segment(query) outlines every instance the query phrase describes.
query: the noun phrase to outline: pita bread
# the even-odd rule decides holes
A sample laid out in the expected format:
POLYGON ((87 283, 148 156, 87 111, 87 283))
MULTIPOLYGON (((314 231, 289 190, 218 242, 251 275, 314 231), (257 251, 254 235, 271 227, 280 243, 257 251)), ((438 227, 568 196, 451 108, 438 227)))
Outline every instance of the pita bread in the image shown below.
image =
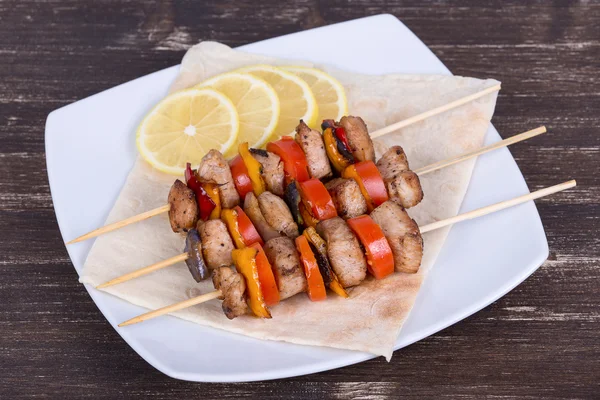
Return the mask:
MULTIPOLYGON (((216 300, 177 312, 176 316, 197 323, 257 338, 370 352, 390 359, 398 334, 412 307, 422 282, 433 265, 450 228, 446 228, 424 234, 425 250, 421 270, 413 275, 397 273, 381 281, 368 279, 358 287, 350 289, 350 299, 343 299, 331 294, 326 301, 313 303, 302 293, 272 308, 273 319, 265 320, 246 316, 230 321, 222 314, 220 302, 216 300)), ((498 83, 494 80, 432 75, 398 75, 370 76, 346 72, 323 65, 315 65, 339 79, 346 89, 351 114, 361 116, 371 131, 476 92, 498 83)), ((390 145, 399 144, 404 148, 413 169, 469 151, 481 146, 495 107, 496 97, 494 93, 468 104, 387 135, 375 141, 378 155, 390 145)), ((159 216, 97 238, 86 260, 81 282, 96 285, 142 267, 182 253, 184 238, 170 231, 167 214, 159 216)), ((195 283, 182 263, 104 290, 108 293, 149 309, 155 309, 214 290, 211 282, 195 283)), ((471 160, 426 175, 421 178, 425 198, 419 205, 409 210, 409 214, 421 225, 447 218, 457 214, 466 191, 474 164, 471 160)), ((214 42, 203 42, 191 48, 184 57, 179 75, 172 86, 172 91, 186 88, 217 74, 251 64, 264 63, 274 65, 292 64, 282 60, 244 53, 214 42)), ((106 222, 110 223, 165 204, 168 192, 174 178, 154 170, 140 158, 133 168, 106 222)))

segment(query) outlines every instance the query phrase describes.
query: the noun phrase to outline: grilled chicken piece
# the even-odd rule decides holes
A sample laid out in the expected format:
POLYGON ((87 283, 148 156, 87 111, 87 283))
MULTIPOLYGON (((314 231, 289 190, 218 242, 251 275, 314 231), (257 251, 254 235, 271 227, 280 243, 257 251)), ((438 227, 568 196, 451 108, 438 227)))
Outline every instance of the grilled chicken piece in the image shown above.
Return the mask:
POLYGON ((331 177, 332 173, 330 163, 325 148, 322 136, 318 131, 310 129, 301 119, 300 122, 296 129, 295 141, 298 143, 305 154, 308 164, 308 169, 311 177, 319 179, 331 177))
POLYGON ((200 234, 202 245, 202 251, 205 263, 211 271, 220 267, 231 266, 233 262, 231 253, 234 249, 234 245, 227 228, 223 221, 216 219, 215 220, 199 221, 197 225, 197 229, 200 234))
POLYGON ((224 294, 220 297, 223 301, 222 304, 222 308, 227 318, 232 319, 245 314, 248 313, 249 309, 244 294, 246 287, 244 277, 233 269, 229 267, 219 267, 218 269, 214 270, 212 278, 215 289, 220 290, 224 294))
POLYGON ((335 217, 318 223, 316 229, 319 234, 327 243, 327 252, 331 266, 338 277, 343 287, 345 288, 358 285, 365 279, 367 270, 367 264, 363 252, 357 239, 343 219, 339 217, 335 217))
POLYGON ((287 237, 278 237, 265 242, 264 251, 273 269, 274 275, 280 294, 280 301, 297 294, 307 290, 307 282, 300 259, 293 240, 287 237))
POLYGON ((358 184, 352 179, 336 178, 325 184, 325 186, 329 192, 333 201, 339 216, 345 219, 353 218, 367 213, 367 206, 366 201, 360 190, 358 184))
POLYGON ((299 234, 298 225, 295 223, 291 212, 283 199, 267 191, 258 196, 258 202, 260 210, 265 220, 269 226, 278 232, 292 238, 296 238, 299 234))
POLYGON ((265 181, 268 190, 273 193, 279 196, 283 196, 284 192, 284 166, 279 156, 273 153, 260 149, 255 149, 251 148, 250 151, 253 156, 262 166, 262 170, 261 175, 265 181))
POLYGON ((343 116, 338 124, 344 128, 352 154, 357 162, 370 160, 375 162, 375 153, 372 141, 365 123, 360 117, 348 116, 343 116))
POLYGON ((212 148, 203 158, 197 172, 197 176, 200 181, 206 183, 211 183, 219 185, 218 190, 222 208, 232 208, 238 205, 240 201, 239 195, 235 187, 229 166, 223 155, 218 151, 212 148))
POLYGON ((420 266, 423 253, 423 242, 419 228, 415 221, 411 219, 405 210, 399 205, 393 201, 386 201, 372 211, 371 216, 374 221, 380 226, 393 252, 395 267, 396 271, 408 273, 416 273, 420 266))
POLYGON ((393 146, 385 152, 377 163, 377 166, 384 181, 390 198, 405 208, 409 208, 418 204, 423 198, 423 193, 419 178, 414 172, 409 169, 408 160, 401 146, 393 146))
POLYGON ((281 233, 269 225, 265 219, 260 209, 259 203, 257 197, 251 192, 246 195, 244 202, 244 211, 250 219, 260 235, 263 240, 267 241, 273 238, 283 236, 281 233))
POLYGON ((170 207, 168 214, 171 227, 174 232, 186 232, 190 229, 194 228, 199 216, 199 211, 194 191, 185 184, 179 180, 176 180, 169 191, 168 200, 170 207))

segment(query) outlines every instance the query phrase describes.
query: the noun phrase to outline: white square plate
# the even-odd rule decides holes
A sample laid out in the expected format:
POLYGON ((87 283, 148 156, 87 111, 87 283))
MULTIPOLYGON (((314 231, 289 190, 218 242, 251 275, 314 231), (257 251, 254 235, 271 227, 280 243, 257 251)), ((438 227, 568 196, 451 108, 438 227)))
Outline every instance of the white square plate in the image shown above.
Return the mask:
MULTIPOLYGON (((175 66, 129 82, 54 111, 48 117, 45 136, 48 174, 56 214, 63 239, 70 239, 102 225, 114 202, 136 157, 134 131, 141 119, 166 93, 179 68, 175 66)), ((529 203, 454 226, 435 266, 423 285, 414 308, 396 343, 396 350, 428 336, 474 313, 502 296, 530 275, 547 258, 548 248, 542 225, 534 203, 529 203)), ((371 358, 370 354, 268 341, 262 341, 205 327, 172 317, 164 317, 123 329, 115 328, 117 324, 146 310, 86 286, 88 291, 102 313, 129 345, 150 364, 169 376, 190 381, 249 381, 289 377, 341 367, 371 358)), ((394 73, 451 74, 420 40, 392 15, 379 15, 276 38, 242 47, 244 51, 274 56, 309 60, 363 73, 375 74, 394 73)), ((469 210, 527 193, 528 189, 515 162, 506 148, 483 156, 478 160, 461 212, 469 210)), ((79 274, 93 241, 68 246, 68 253, 79 274)), ((486 136, 486 145, 501 138, 491 126, 486 136)))

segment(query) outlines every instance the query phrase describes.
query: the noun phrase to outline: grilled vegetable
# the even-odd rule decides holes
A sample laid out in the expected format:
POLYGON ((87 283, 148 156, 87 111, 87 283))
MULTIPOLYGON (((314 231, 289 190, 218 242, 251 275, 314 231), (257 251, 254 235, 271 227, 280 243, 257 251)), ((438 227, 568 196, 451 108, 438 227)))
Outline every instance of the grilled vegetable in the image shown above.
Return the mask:
POLYGON ((240 207, 237 206, 233 209, 224 209, 221 214, 221 218, 226 225, 237 249, 242 249, 254 243, 258 243, 262 245, 264 243, 251 221, 240 207))
POLYGON ((343 142, 334 134, 335 128, 333 127, 327 127, 323 133, 323 138, 327 154, 336 171, 341 172, 349 165, 353 164, 354 160, 352 155, 345 146, 343 142))
POLYGON ((348 179, 353 179, 359 185, 360 190, 366 201, 368 210, 369 213, 378 206, 388 200, 388 193, 386 187, 378 169, 373 161, 364 161, 349 166, 342 172, 342 177, 348 179))
POLYGON ((216 205, 215 203, 207 193, 191 168, 191 164, 187 162, 186 166, 185 175, 186 182, 188 187, 194 191, 196 198, 197 203, 199 210, 199 215, 200 219, 206 221, 210 216, 216 205))
POLYGON ((306 208, 314 218, 320 221, 337 216, 337 211, 330 195, 323 183, 319 179, 311 178, 313 179, 298 183, 298 186, 302 202, 306 208))
POLYGON ((255 159, 252 155, 249 150, 248 143, 244 142, 239 145, 238 150, 241 157, 246 167, 248 175, 250 179, 253 193, 257 196, 263 193, 266 189, 266 184, 262 176, 262 166, 260 162, 255 159))
POLYGON ((309 179, 308 167, 306 157, 301 148, 295 140, 288 136, 283 136, 279 141, 267 143, 267 151, 274 153, 280 157, 284 164, 284 170, 287 184, 295 180, 301 182, 309 179))
POLYGON ((247 290, 246 291, 251 311, 258 317, 263 318, 271 318, 271 315, 266 305, 260 282, 256 258, 258 251, 254 248, 247 247, 242 249, 237 249, 232 252, 232 255, 237 271, 244 276, 247 290))
POLYGON ((221 210, 221 204, 219 196, 218 187, 216 184, 209 183, 205 183, 201 185, 205 190, 207 194, 215 204, 215 208, 211 212, 208 219, 212 220, 220 218, 221 210))
POLYGON ((296 181, 292 181, 288 186, 287 184, 284 195, 284 199, 290 210, 294 219, 299 227, 304 225, 304 222, 300 214, 299 206, 301 202, 300 194, 298 188, 298 184, 296 181))
POLYGON ((184 251, 189 255, 185 261, 189 270, 196 282, 199 282, 209 277, 210 275, 209 271, 204 261, 202 253, 202 246, 200 236, 196 229, 191 229, 187 235, 184 251))
POLYGON ((319 269, 318 263, 312 250, 305 236, 301 235, 296 238, 295 241, 296 248, 300 254, 300 258, 303 265, 307 281, 307 292, 311 301, 318 301, 326 299, 326 294, 325 285, 319 269))
POLYGON ((301 202, 298 207, 300 215, 301 218, 304 223, 304 226, 309 227, 314 227, 318 224, 319 220, 312 216, 311 212, 309 211, 308 210, 303 202, 301 202))
POLYGON ((252 182, 249 175, 248 170, 241 156, 237 155, 229 163, 234 184, 237 191, 241 199, 244 199, 247 193, 253 192, 252 182))
POLYGON ((304 230, 303 234, 307 239, 316 258, 324 283, 333 291, 340 296, 345 298, 349 297, 347 293, 340 283, 338 277, 332 269, 327 256, 327 246, 325 241, 319 236, 314 227, 309 227, 304 230))
POLYGON ((260 283, 266 305, 271 306, 278 304, 280 300, 279 291, 276 284, 271 265, 268 260, 261 245, 257 243, 253 243, 250 247, 257 250, 256 259, 257 269, 260 283))
POLYGON ((369 215, 364 215, 347 220, 348 225, 358 237, 366 251, 367 261, 367 267, 370 273, 377 279, 382 279, 394 272, 394 259, 392 251, 389 244, 380 227, 375 223, 369 215))

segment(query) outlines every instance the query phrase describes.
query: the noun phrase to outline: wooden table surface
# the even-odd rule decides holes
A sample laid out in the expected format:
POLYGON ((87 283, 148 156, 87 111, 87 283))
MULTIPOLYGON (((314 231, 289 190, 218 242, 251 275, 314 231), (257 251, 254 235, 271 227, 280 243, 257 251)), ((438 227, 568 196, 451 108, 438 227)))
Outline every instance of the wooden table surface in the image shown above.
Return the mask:
POLYGON ((0 0, 0 399, 33 397, 64 398, 284 398, 288 399, 432 397, 567 398, 600 398, 600 136, 600 3, 589 1, 530 2, 526 7, 519 1, 388 1, 235 1, 176 2, 106 1, 87 2, 56 0, 41 3, 29 0, 0 0), (445 330, 396 353, 391 363, 378 359, 319 374, 275 381, 240 384, 196 384, 167 378, 144 361, 114 332, 79 283, 58 231, 47 179, 44 151, 44 123, 50 111, 132 79, 178 63, 188 47, 201 40, 214 40, 237 46, 293 32, 379 13, 393 13, 415 32, 455 74, 500 79, 503 83, 493 122, 504 137, 545 123, 551 133, 510 148, 532 190, 577 177, 578 188, 536 202, 549 240, 550 258, 527 281, 487 308, 445 330))

